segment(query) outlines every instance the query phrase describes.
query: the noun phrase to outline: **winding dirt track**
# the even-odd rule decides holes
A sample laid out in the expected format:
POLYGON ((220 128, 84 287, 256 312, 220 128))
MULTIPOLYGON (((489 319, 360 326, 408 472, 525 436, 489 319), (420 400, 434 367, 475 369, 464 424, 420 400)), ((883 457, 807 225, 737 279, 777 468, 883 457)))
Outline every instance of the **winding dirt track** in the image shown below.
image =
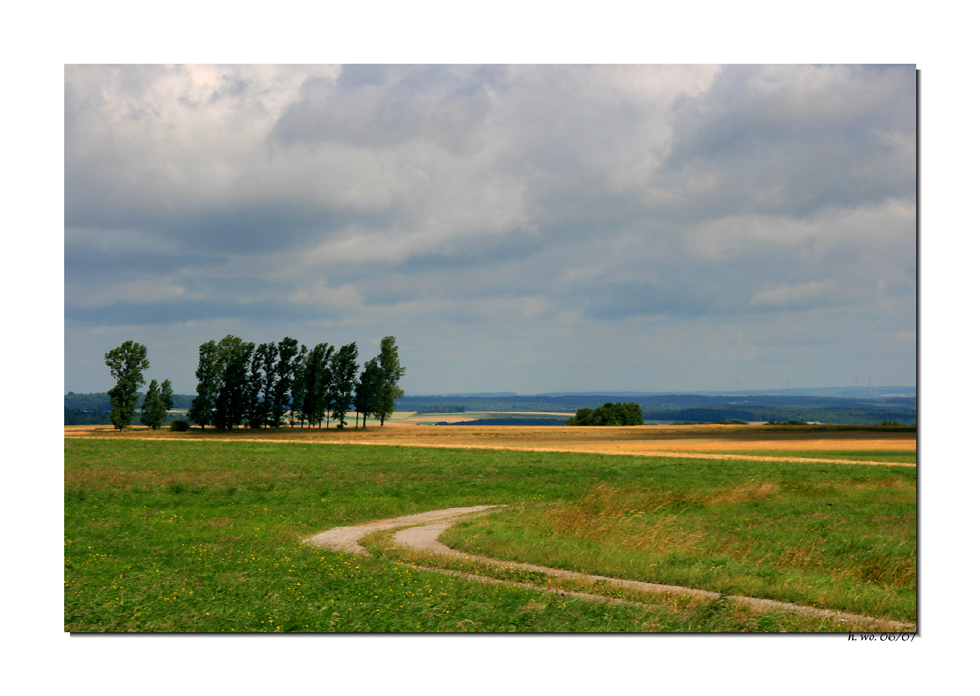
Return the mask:
MULTIPOLYGON (((303 543, 316 547, 368 556, 368 551, 358 543, 359 539, 375 531, 405 527, 394 534, 394 542, 399 545, 456 559, 530 571, 559 578, 580 580, 644 592, 694 596, 710 599, 721 598, 721 593, 705 590, 592 575, 528 564, 501 560, 459 552, 438 541, 439 536, 460 519, 486 514, 498 505, 439 510, 407 516, 363 523, 358 525, 331 529, 304 540, 303 543)), ((824 617, 858 626, 863 630, 915 632, 917 626, 913 623, 899 622, 759 598, 732 596, 732 600, 757 611, 769 610, 798 613, 816 617, 824 617)), ((648 607, 648 605, 591 594, 510 582, 473 574, 430 568, 436 571, 483 582, 512 585, 591 600, 621 603, 648 607)))

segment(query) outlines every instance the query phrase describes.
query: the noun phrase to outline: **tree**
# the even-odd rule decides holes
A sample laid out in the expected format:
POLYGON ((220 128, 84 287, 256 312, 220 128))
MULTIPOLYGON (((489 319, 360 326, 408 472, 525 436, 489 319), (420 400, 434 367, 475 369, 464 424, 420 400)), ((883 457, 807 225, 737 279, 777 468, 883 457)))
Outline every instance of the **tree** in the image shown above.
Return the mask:
POLYGON ((378 410, 377 403, 380 398, 380 389, 383 377, 382 371, 377 362, 377 358, 373 358, 366 363, 355 388, 353 400, 357 414, 364 414, 363 425, 366 429, 366 417, 378 410))
POLYGON ((331 387, 329 391, 331 398, 333 415, 339 429, 344 429, 346 414, 350 409, 355 387, 357 375, 357 360, 358 352, 355 342, 340 348, 333 356, 331 363, 331 387))
POLYGON ((249 368, 255 343, 245 342, 237 336, 228 335, 218 343, 218 358, 220 363, 222 376, 221 385, 215 400, 214 423, 219 429, 231 429, 243 422, 250 410, 249 368))
POLYGON ((168 412, 173 408, 174 400, 174 395, 171 383, 169 379, 165 379, 161 386, 160 396, 164 411, 168 412))
POLYGON ((567 425, 572 426, 580 426, 595 425, 594 409, 584 407, 577 410, 576 415, 571 418, 567 421, 567 425))
POLYGON ((266 375, 263 371, 267 351, 271 345, 274 349, 274 344, 259 344, 255 349, 252 355, 248 378, 248 392, 247 396, 248 412, 246 416, 249 427, 256 429, 266 424, 269 401, 262 398, 263 387, 266 382, 266 375))
POLYGON ((157 429, 162 425, 166 418, 166 409, 164 409, 159 387, 155 378, 150 382, 143 400, 140 418, 141 423, 148 426, 152 429, 157 429))
POLYGON ((140 419, 141 423, 149 426, 155 430, 162 426, 166 420, 169 412, 173 405, 173 393, 170 381, 166 379, 159 387, 155 379, 150 382, 143 400, 140 419))
POLYGON ((331 377, 331 357, 335 348, 326 343, 320 343, 315 346, 306 357, 303 367, 303 397, 300 402, 302 413, 310 428, 315 424, 320 427, 324 418, 330 411, 332 397, 330 393, 331 377))
POLYGON ((623 403, 623 425, 643 425, 644 421, 641 406, 634 402, 623 403))
MULTIPOLYGON (((290 426, 293 427, 295 416, 302 410, 305 400, 306 382, 305 375, 307 364, 307 347, 303 344, 296 353, 292 365, 292 369, 290 383, 291 408, 290 413, 290 426)), ((302 428, 302 415, 300 412, 300 424, 302 428)))
POLYGON ((643 425, 642 411, 639 405, 632 402, 626 403, 607 403, 594 410, 587 408, 579 409, 574 417, 568 420, 567 425, 600 426, 643 425))
POLYGON ((271 427, 277 428, 281 426, 289 403, 296 366, 296 358, 298 351, 298 341, 287 336, 277 346, 277 359, 274 370, 275 378, 271 392, 271 401, 269 415, 269 420, 271 427))
POLYGON ((277 427, 281 415, 274 417, 273 408, 276 388, 279 378, 276 369, 276 364, 278 353, 276 343, 261 343, 256 349, 254 360, 259 363, 262 373, 262 377, 257 398, 256 414, 262 425, 277 427))
POLYGON ((405 368, 400 365, 397 346, 395 344, 395 337, 389 336, 381 340, 381 352, 377 359, 381 372, 381 383, 379 391, 379 397, 371 414, 378 418, 383 428, 384 421, 394 413, 396 401, 404 395, 404 391, 398 387, 398 381, 405 373, 405 368))
POLYGON ((199 365, 195 374, 198 380, 197 394, 192 403, 188 413, 188 419, 204 428, 213 422, 215 403, 223 378, 218 347, 214 340, 202 344, 199 348, 199 365))
POLYGON ((146 347, 130 340, 105 354, 105 361, 116 384, 109 392, 112 424, 121 431, 132 423, 139 397, 139 387, 144 384, 143 371, 149 369, 146 347))

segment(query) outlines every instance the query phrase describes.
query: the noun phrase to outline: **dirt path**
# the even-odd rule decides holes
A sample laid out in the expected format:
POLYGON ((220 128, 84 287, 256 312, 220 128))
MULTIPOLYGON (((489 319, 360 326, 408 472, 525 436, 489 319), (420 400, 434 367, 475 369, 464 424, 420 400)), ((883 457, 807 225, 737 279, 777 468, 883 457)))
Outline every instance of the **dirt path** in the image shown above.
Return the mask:
POLYGON ((331 529, 304 540, 303 544, 360 555, 368 555, 367 550, 357 542, 361 538, 376 531, 412 525, 416 526, 449 519, 457 522, 464 517, 485 511, 498 506, 476 506, 465 508, 453 508, 422 513, 395 518, 367 522, 352 526, 331 529))
MULTIPOLYGON (((304 540, 308 545, 361 555, 368 555, 367 550, 356 541, 375 531, 405 527, 394 534, 394 542, 398 545, 455 559, 535 572, 558 578, 580 580, 648 593, 664 593, 717 599, 722 596, 719 592, 592 575, 528 564, 500 560, 457 551, 441 543, 438 539, 449 527, 464 518, 481 515, 500 506, 477 506, 466 508, 451 508, 384 520, 377 520, 353 526, 331 529, 304 540)), ((757 611, 782 611, 829 618, 861 627, 861 631, 916 631, 916 624, 887 620, 759 598, 732 596, 732 600, 757 611)), ((519 584, 523 587, 550 592, 557 592, 585 599, 643 605, 635 602, 626 602, 599 595, 519 584)), ((488 577, 455 571, 431 569, 480 581, 500 584, 519 585, 488 577)))

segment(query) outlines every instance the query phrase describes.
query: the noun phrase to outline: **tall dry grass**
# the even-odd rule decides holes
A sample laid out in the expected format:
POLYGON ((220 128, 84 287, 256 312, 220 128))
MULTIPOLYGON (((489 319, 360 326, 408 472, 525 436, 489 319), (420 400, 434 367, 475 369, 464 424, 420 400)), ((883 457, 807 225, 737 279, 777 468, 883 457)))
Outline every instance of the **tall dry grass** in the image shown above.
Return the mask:
POLYGON ((447 544, 477 553, 597 574, 702 588, 906 619, 914 616, 916 569, 914 526, 910 529, 906 502, 890 502, 891 498, 914 496, 914 485, 895 479, 882 482, 852 482, 770 481, 760 477, 712 485, 700 482, 666 491, 635 484, 598 483, 577 497, 560 499, 550 503, 518 506, 487 519, 465 523, 447 533, 447 544))
POLYGON ((589 490, 581 499, 571 502, 560 500, 536 511, 529 511, 536 525, 553 533, 602 542, 606 545, 658 554, 675 553, 702 553, 720 550, 706 548, 705 532, 686 530, 679 520, 682 510, 690 506, 705 507, 769 499, 780 493, 780 485, 771 482, 749 480, 732 485, 682 495, 658 492, 635 485, 619 487, 603 482, 589 490))

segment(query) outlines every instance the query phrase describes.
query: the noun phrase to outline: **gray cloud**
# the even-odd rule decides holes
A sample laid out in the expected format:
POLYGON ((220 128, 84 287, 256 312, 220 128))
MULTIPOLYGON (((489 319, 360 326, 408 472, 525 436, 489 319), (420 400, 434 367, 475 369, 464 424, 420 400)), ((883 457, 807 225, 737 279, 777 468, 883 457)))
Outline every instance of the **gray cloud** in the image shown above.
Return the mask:
POLYGON ((674 107, 675 141, 662 169, 654 176, 654 183, 679 193, 678 207, 686 219, 708 215, 767 213, 807 217, 824 208, 875 204, 890 198, 907 198, 915 193, 915 72, 913 66, 879 67, 847 66, 742 66, 723 69, 708 92, 694 97, 680 97, 674 107))
MULTIPOLYGON (((632 361, 595 371, 595 358, 632 342, 670 358, 678 375, 705 376, 697 360, 741 361, 749 375, 759 360, 792 362, 789 346, 809 345, 812 377, 830 384, 847 354, 870 370, 868 355, 902 354, 886 363, 898 382, 914 377, 915 292, 915 71, 909 66, 67 66, 65 74, 65 341, 88 346, 131 325, 147 335, 192 323, 191 342, 206 328, 268 334, 283 330, 340 333, 346 342, 396 333, 414 351, 411 390, 540 390, 633 385, 632 361), (495 355, 522 376, 521 386, 498 383, 495 355), (433 348, 432 336, 457 346, 433 348)), ((78 391, 104 377, 66 356, 66 387, 78 391)), ((180 368, 193 373, 194 345, 180 368)), ((661 388, 653 372, 642 387, 661 388)))
POLYGON ((459 69, 443 66, 344 66, 336 79, 313 77, 304 82, 297 100, 287 108, 270 135, 283 144, 312 144, 330 141, 345 143, 360 147, 389 147, 413 141, 420 141, 455 151, 468 150, 479 143, 471 139, 478 136, 481 124, 492 110, 485 83, 494 81, 496 71, 492 68, 459 69))

